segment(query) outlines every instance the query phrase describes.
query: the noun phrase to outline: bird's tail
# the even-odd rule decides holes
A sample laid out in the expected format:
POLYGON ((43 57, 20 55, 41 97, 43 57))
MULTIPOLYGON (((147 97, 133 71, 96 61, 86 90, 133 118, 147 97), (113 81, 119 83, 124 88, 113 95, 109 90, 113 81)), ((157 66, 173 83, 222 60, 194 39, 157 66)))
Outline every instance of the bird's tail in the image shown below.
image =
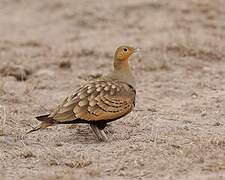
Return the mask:
POLYGON ((47 127, 52 125, 56 123, 55 122, 52 118, 47 117, 50 115, 42 115, 44 116, 40 116, 36 117, 36 119, 42 122, 37 126, 25 134, 28 134, 38 130, 47 128, 47 127))
POLYGON ((46 115, 38 116, 37 115, 36 119, 42 122, 47 122, 52 121, 52 118, 49 118, 49 114, 46 115))

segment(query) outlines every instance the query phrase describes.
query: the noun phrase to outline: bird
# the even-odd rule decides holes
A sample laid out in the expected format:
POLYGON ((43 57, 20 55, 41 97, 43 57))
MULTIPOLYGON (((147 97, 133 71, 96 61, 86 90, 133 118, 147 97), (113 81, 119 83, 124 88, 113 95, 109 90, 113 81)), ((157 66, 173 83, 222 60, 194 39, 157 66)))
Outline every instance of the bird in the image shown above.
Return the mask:
POLYGON ((29 131, 27 134, 41 129, 44 129, 50 126, 58 124, 69 124, 84 123, 89 124, 95 134, 100 141, 107 141, 108 139, 104 131, 104 129, 108 123, 114 121, 123 117, 131 112, 135 108, 136 86, 135 79, 131 69, 129 65, 129 57, 133 54, 139 51, 139 48, 136 48, 129 46, 124 45, 117 48, 114 55, 113 68, 112 72, 93 81, 88 82, 80 87, 75 93, 71 95, 66 97, 62 103, 49 114, 38 116, 37 115, 36 119, 41 122, 38 126, 29 131))

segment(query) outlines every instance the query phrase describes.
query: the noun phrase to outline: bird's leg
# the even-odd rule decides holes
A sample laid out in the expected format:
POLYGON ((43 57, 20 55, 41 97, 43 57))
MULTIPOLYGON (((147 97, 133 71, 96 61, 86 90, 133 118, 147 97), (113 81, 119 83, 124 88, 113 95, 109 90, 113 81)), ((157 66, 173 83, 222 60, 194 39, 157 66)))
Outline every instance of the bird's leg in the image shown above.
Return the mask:
POLYGON ((96 125, 92 124, 90 124, 91 127, 94 132, 100 141, 105 141, 103 142, 107 141, 108 138, 107 137, 104 131, 99 129, 96 125))

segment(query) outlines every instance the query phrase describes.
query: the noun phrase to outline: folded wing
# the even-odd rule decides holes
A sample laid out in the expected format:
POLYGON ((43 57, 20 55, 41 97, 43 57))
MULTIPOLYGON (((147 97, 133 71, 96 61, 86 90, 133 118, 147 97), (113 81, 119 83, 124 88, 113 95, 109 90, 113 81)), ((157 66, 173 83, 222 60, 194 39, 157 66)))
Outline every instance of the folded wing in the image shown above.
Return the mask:
POLYGON ((77 119, 80 119, 88 121, 92 121, 111 120, 116 119, 125 115, 133 109, 135 101, 135 90, 129 85, 125 83, 117 81, 96 81, 88 84, 82 87, 74 94, 66 98, 61 105, 57 107, 55 111, 48 116, 59 122, 66 122, 73 121, 77 119))

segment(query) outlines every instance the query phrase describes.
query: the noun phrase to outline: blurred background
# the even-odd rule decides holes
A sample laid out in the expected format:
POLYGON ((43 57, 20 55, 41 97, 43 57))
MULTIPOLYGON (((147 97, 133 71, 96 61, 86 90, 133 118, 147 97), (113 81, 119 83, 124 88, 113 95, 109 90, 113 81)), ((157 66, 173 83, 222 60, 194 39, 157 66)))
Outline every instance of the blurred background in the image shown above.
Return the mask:
POLYGON ((225 144, 224 140, 225 96, 225 0, 220 0, 169 0, 115 0, 111 1, 101 0, 44 0, 40 1, 32 0, 0 0, 0 162, 0 179, 77 179, 216 179, 225 178, 225 144), (116 48, 121 45, 128 45, 142 48, 140 55, 132 57, 131 64, 137 80, 137 103, 136 108, 132 114, 112 124, 108 129, 108 134, 111 138, 110 143, 99 143, 88 126, 82 125, 63 126, 55 127, 23 137, 24 133, 39 123, 33 118, 40 114, 50 111, 68 95, 74 92, 78 86, 87 80, 93 80, 110 71, 112 67, 112 59, 116 48))

